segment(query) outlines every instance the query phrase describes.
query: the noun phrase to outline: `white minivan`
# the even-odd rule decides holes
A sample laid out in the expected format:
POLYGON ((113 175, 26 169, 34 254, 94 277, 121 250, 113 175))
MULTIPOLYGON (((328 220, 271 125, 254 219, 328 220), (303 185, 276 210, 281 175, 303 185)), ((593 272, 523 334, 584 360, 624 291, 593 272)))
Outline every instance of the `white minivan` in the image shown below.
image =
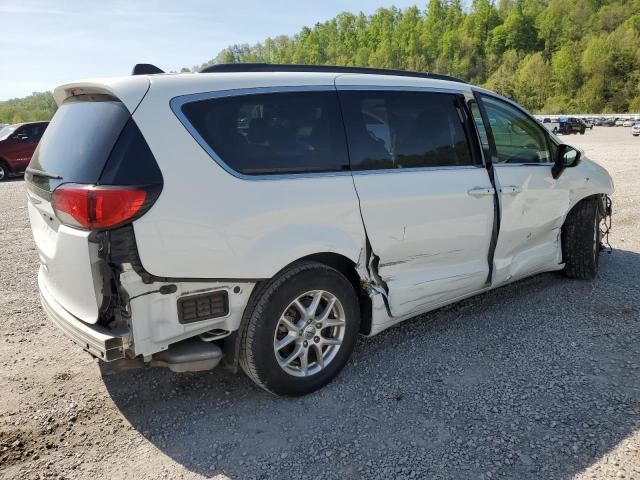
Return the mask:
POLYGON ((569 278, 591 279, 597 272, 602 220, 611 213, 612 180, 604 169, 550 133, 523 108, 502 96, 441 75, 360 68, 252 64, 216 65, 196 74, 166 74, 152 65, 141 64, 130 77, 76 82, 58 87, 53 94, 59 107, 27 169, 28 209, 41 264, 38 279, 42 304, 50 319, 85 350, 118 370, 138 366, 165 366, 179 372, 211 369, 221 362, 233 369, 240 367, 261 387, 280 395, 302 395, 326 385, 347 363, 358 334, 374 335, 403 320, 540 272, 563 270, 569 278))

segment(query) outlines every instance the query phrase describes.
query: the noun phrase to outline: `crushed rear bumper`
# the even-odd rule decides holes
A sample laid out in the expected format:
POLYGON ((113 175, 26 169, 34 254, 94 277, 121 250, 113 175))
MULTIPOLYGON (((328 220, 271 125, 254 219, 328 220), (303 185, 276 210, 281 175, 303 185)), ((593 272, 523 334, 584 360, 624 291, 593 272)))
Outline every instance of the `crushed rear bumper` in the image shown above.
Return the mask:
POLYGON ((41 302, 44 310, 51 321, 64 332, 66 336, 92 355, 104 361, 112 361, 125 357, 125 348, 128 342, 128 332, 121 332, 117 334, 100 325, 94 325, 83 322, 72 315, 59 305, 47 289, 39 274, 38 280, 41 302))

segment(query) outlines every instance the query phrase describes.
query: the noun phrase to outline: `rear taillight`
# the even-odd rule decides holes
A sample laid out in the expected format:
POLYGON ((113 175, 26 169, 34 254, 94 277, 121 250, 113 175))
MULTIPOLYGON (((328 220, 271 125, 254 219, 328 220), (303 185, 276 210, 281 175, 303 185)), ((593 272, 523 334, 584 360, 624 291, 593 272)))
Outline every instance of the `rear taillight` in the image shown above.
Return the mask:
POLYGON ((54 190, 52 197, 52 206, 57 217, 63 224, 78 228, 93 230, 100 230, 114 228, 130 222, 144 213, 157 198, 157 189, 144 187, 116 186, 103 186, 72 184, 63 184, 54 190))

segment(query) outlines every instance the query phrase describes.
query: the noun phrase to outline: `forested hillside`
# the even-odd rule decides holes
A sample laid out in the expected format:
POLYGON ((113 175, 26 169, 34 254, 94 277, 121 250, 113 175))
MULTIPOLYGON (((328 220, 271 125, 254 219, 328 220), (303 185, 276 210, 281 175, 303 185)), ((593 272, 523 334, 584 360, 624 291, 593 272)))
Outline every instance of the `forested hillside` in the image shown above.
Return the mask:
POLYGON ((0 102, 0 123, 19 123, 27 121, 48 120, 52 117, 56 109, 56 105, 52 95, 49 91, 42 93, 35 93, 27 97, 0 102))
POLYGON ((328 21, 304 28, 296 35, 270 38, 256 45, 232 45, 205 65, 223 62, 253 62, 352 65, 417 70, 450 74, 487 87, 517 100, 534 112, 556 113, 585 112, 640 112, 640 0, 497 0, 473 0, 467 12, 463 8, 461 0, 429 0, 425 11, 415 7, 406 9, 380 9, 373 15, 343 13, 328 21))
MULTIPOLYGON (((473 0, 466 10, 460 0, 429 0, 426 9, 415 7, 405 9, 383 8, 371 15, 344 13, 312 27, 304 27, 294 36, 279 36, 255 45, 233 45, 223 50, 213 59, 201 66, 224 62, 252 62, 349 65, 403 69, 450 74, 499 92, 520 102, 533 112, 558 113, 640 112, 640 0, 473 0)), ((0 102, 0 123, 47 119, 54 114, 55 104, 50 93, 37 93, 25 98, 0 102)))

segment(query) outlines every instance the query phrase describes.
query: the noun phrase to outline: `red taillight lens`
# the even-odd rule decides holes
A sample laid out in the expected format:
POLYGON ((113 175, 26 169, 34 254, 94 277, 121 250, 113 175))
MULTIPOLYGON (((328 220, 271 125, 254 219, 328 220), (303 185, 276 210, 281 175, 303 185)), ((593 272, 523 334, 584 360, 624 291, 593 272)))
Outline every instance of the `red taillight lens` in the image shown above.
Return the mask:
POLYGON ((141 212, 147 200, 147 191, 141 188, 131 187, 99 186, 68 184, 64 184, 54 190, 52 197, 52 205, 58 219, 63 223, 67 225, 85 229, 106 229, 118 226, 131 220, 141 212))

